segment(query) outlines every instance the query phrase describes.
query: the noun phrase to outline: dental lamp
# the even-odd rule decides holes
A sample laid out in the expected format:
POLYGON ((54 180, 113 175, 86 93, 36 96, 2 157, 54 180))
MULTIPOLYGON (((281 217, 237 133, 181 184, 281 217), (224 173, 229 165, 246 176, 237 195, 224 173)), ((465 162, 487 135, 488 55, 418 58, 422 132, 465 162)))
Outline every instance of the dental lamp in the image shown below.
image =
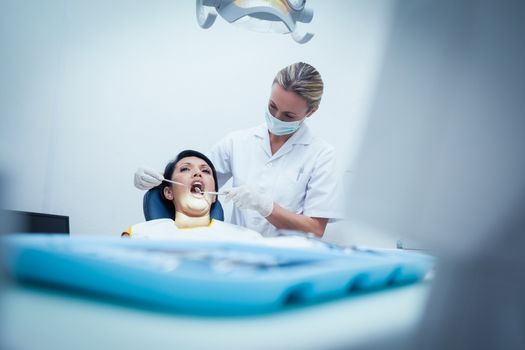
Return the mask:
POLYGON ((306 0, 196 0, 196 13, 198 24, 205 29, 210 28, 213 24, 218 14, 230 23, 252 30, 260 32, 268 32, 286 34, 290 33, 294 41, 301 44, 308 42, 314 35, 308 32, 304 34, 299 33, 296 27, 297 22, 307 23, 311 22, 313 15, 313 10, 305 7, 306 0))

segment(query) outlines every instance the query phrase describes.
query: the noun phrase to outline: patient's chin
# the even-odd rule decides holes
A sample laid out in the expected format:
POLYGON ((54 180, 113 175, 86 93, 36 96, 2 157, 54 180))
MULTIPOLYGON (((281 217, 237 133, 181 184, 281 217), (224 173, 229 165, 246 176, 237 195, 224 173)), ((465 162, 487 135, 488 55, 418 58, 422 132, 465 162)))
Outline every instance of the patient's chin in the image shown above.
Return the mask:
POLYGON ((196 198, 192 196, 188 196, 181 201, 182 206, 187 208, 190 211, 194 213, 202 214, 206 214, 210 209, 210 204, 203 198, 196 198))
POLYGON ((209 211, 210 207, 205 201, 205 203, 201 203, 204 202, 202 201, 199 203, 189 203, 188 207, 193 210, 196 211, 200 211, 205 212, 209 211))

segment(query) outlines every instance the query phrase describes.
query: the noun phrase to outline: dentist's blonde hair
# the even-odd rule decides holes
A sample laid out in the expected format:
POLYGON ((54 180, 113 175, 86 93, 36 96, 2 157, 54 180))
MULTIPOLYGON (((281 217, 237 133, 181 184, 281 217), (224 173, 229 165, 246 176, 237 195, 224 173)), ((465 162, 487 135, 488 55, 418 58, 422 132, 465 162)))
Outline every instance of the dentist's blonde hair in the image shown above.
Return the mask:
POLYGON ((297 62, 284 68, 277 73, 272 85, 276 83, 286 90, 294 92, 306 100, 309 110, 317 109, 319 106, 323 92, 323 83, 320 73, 312 66, 303 62, 297 62))

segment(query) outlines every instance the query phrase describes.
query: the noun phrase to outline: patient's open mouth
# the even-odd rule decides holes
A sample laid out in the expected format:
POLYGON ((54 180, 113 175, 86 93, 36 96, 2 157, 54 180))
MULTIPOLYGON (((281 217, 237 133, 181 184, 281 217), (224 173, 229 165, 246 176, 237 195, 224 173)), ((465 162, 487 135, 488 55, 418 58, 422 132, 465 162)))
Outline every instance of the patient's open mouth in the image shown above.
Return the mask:
POLYGON ((196 181, 192 183, 190 187, 190 192, 194 195, 198 195, 202 196, 205 189, 204 185, 203 183, 199 181, 196 181))

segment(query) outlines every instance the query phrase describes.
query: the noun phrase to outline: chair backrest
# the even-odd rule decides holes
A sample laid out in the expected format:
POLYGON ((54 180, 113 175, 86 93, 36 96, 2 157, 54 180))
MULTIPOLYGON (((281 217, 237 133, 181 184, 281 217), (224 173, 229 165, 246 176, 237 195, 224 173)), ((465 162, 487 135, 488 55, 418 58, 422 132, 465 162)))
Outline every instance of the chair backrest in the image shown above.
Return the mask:
MULTIPOLYGON (((173 219, 175 216, 174 207, 164 200, 161 191, 162 189, 158 186, 147 191, 144 196, 143 201, 143 210, 146 222, 147 221, 164 218, 169 218, 173 219)), ((218 200, 212 205, 210 213, 210 218, 222 221, 224 221, 224 214, 222 206, 218 200)))

